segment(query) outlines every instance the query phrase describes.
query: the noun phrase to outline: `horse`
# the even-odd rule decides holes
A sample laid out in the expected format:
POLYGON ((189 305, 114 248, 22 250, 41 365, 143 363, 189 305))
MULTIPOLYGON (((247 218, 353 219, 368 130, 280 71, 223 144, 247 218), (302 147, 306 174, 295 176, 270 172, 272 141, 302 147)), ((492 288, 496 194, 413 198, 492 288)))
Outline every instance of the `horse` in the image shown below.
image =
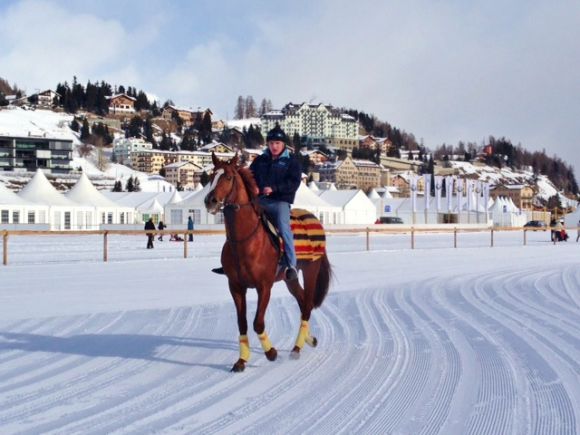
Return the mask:
MULTIPOLYGON (((212 160, 215 169, 210 179, 210 188, 204 200, 207 211, 214 214, 221 210, 224 216, 226 235, 226 240, 222 249, 221 262, 228 281, 229 289, 236 307, 239 336, 239 358, 234 364, 231 371, 242 372, 250 358, 250 351, 246 313, 246 294, 248 288, 255 288, 258 296, 257 308, 253 324, 253 328, 258 337, 266 357, 270 361, 276 361, 278 353, 268 337, 265 326, 265 316, 274 282, 284 279, 284 274, 277 269, 281 251, 274 241, 263 223, 262 212, 258 202, 258 188, 249 168, 240 167, 237 155, 229 161, 221 161, 212 152, 212 160)), ((299 280, 284 280, 287 288, 297 301, 301 314, 300 324, 296 341, 290 355, 291 359, 298 359, 305 343, 313 347, 317 346, 318 340, 310 334, 309 322, 312 310, 320 307, 328 292, 332 274, 324 243, 323 247, 308 258, 302 260, 297 246, 297 270, 302 271, 304 287, 302 287, 299 280)), ((325 240, 324 231, 320 223, 314 216, 310 215, 318 224, 319 234, 312 239, 325 240)), ((308 229, 304 225, 300 238, 307 238, 308 229)), ((309 224, 308 228, 317 226, 309 224)))

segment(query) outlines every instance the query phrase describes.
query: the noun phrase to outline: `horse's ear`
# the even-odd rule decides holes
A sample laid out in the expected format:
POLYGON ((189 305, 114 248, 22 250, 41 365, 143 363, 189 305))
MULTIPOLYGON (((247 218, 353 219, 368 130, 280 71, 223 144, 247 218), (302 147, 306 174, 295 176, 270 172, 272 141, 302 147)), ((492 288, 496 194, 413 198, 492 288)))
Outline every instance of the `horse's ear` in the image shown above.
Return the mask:
POLYGON ((214 166, 217 166, 220 161, 216 156, 214 151, 213 150, 211 154, 212 158, 212 162, 214 166))
POLYGON ((232 164, 236 166, 238 166, 239 158, 237 151, 235 155, 230 162, 232 164))

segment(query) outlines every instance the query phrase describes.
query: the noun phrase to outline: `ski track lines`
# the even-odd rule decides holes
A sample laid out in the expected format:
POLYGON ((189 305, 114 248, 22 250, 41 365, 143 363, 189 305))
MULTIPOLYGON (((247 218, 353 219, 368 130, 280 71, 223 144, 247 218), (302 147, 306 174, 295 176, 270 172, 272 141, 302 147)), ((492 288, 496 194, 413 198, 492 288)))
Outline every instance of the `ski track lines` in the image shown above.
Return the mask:
MULTIPOLYGON (((136 433, 166 432, 207 434, 220 433, 303 433, 530 434, 574 434, 578 432, 580 355, 580 274, 573 265, 554 271, 525 270, 416 281, 403 288, 388 288, 330 294, 322 308, 312 312, 311 331, 320 340, 316 350, 306 346, 297 362, 287 358, 299 328, 299 312, 293 297, 272 299, 266 320, 267 331, 280 354, 275 362, 266 361, 254 331, 249 332, 253 358, 243 374, 230 374, 229 369, 238 356, 237 328, 233 303, 155 310, 134 311, 15 321, 0 327, 0 433, 136 433)), ((251 326, 256 302, 248 302, 248 318, 251 326)))

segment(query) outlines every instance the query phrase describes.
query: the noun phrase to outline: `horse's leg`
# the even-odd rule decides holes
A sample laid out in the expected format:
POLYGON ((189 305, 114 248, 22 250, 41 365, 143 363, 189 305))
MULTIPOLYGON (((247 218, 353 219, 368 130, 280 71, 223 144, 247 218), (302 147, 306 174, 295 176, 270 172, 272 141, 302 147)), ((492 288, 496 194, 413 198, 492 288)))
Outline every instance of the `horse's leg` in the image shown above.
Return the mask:
MULTIPOLYGON (((304 280, 304 290, 296 293, 302 294, 302 303, 300 303, 300 299, 295 295, 300 307, 301 313, 301 322, 295 345, 291 353, 290 357, 297 360, 300 356, 300 352, 305 343, 313 347, 317 346, 317 339, 310 335, 309 325, 309 321, 314 305, 314 294, 316 286, 318 274, 320 267, 320 261, 313 261, 311 262, 304 262, 302 269, 304 280)), ((293 289, 289 288, 292 294, 294 294, 293 289)))
POLYGON ((233 372, 240 372, 244 370, 246 362, 249 362, 250 354, 249 340, 247 334, 248 324, 247 326, 246 309, 246 295, 247 289, 229 280, 230 291, 236 307, 237 318, 239 331, 239 359, 233 366, 231 370, 233 372))
POLYGON ((268 361, 274 361, 277 357, 277 350, 273 347, 265 330, 265 314, 269 303, 272 283, 271 285, 264 284, 258 285, 256 288, 258 296, 257 309, 254 321, 254 330, 258 335, 261 344, 268 361))

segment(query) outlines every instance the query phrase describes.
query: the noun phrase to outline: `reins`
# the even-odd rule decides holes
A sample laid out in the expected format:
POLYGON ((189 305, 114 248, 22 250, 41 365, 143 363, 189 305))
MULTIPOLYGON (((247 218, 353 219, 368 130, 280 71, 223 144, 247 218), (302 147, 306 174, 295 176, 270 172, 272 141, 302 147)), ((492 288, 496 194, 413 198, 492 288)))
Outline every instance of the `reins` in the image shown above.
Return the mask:
POLYGON ((238 188, 237 185, 238 181, 234 179, 231 190, 230 191, 224 200, 223 205, 224 212, 227 210, 232 210, 234 213, 240 210, 241 208, 251 206, 254 210, 257 219, 255 226, 248 236, 242 238, 237 240, 229 237, 226 232, 226 240, 233 244, 240 244, 245 242, 251 239, 257 232, 259 228, 261 221, 260 217, 258 213, 254 207, 255 205, 252 200, 246 203, 233 202, 232 199, 236 197, 238 188))

